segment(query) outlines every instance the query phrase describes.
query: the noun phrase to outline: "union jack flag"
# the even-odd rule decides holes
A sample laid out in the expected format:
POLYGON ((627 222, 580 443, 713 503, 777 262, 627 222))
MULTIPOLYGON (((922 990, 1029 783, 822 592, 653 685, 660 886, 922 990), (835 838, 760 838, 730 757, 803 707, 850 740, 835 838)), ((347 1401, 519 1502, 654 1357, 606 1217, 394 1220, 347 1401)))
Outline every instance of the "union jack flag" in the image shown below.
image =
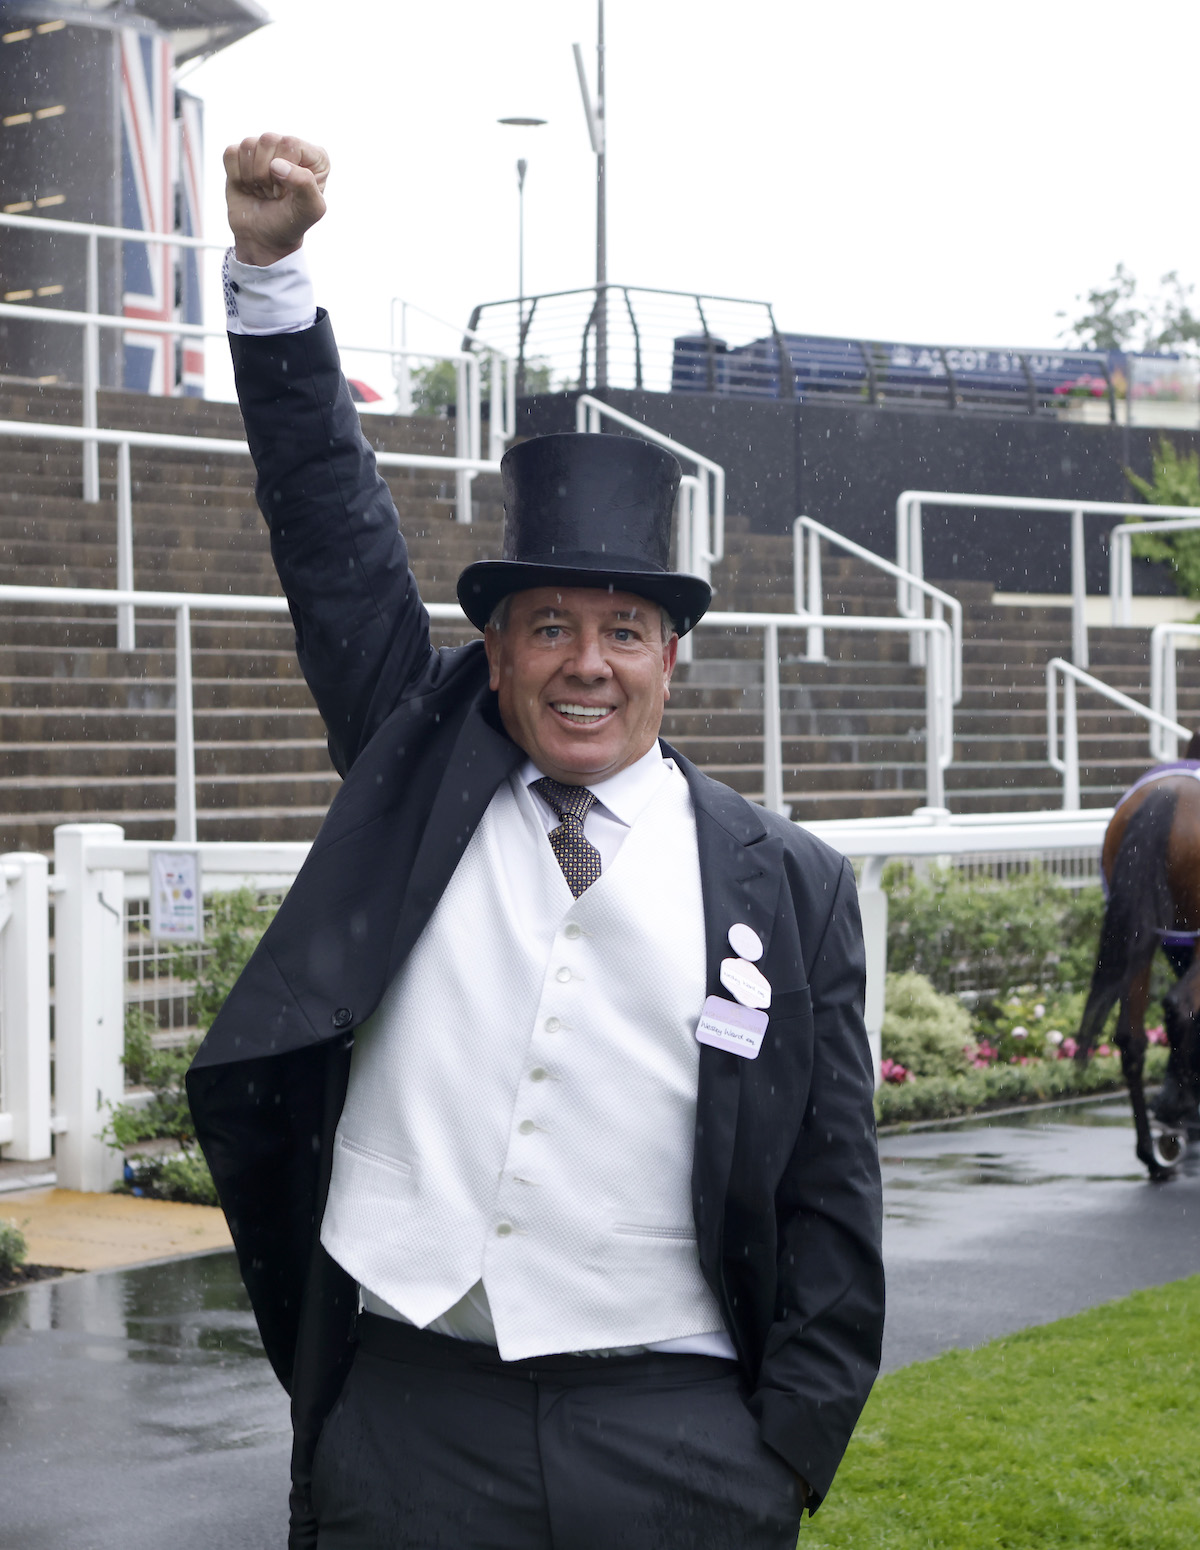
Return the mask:
MULTIPOLYGON (((122 200, 124 226, 163 234, 175 230, 174 187, 175 133, 171 43, 166 36, 128 28, 121 31, 122 200)), ((174 257, 169 245, 124 242, 124 316, 169 323, 175 315, 174 257)), ((175 342, 169 335, 130 330, 124 334, 124 386, 149 393, 169 396, 176 391, 175 342)))
MULTIPOLYGON (((202 237, 202 105, 199 99, 182 91, 177 93, 180 226, 184 235, 202 237)), ((182 282, 179 314, 183 322, 198 324, 203 322, 200 253, 197 249, 181 249, 179 256, 182 282)), ((204 340, 186 337, 182 341, 182 393, 187 396, 204 396, 204 340)))

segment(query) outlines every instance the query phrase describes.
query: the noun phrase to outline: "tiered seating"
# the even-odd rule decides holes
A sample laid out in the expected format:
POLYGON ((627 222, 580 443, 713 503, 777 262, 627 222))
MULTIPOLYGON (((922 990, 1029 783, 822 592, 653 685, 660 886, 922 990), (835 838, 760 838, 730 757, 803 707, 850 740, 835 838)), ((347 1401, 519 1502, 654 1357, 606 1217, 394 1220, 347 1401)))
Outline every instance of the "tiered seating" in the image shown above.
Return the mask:
MULTIPOLYGON (((120 821, 131 837, 169 838, 174 830, 174 624, 164 616, 139 617, 136 651, 118 653, 113 609, 0 606, 0 849, 50 849, 54 824, 81 819, 120 821)), ((193 625, 199 820, 201 838, 310 839, 336 788, 320 723, 296 666, 288 621, 226 616, 193 625)), ((798 819, 905 813, 925 800, 923 672, 909 665, 905 637, 829 633, 826 665, 803 662, 803 636, 784 637, 783 713, 786 792, 798 819)), ((994 608, 986 585, 959 587, 966 614, 966 692, 956 715, 956 762, 948 773, 949 802, 957 810, 1057 806, 1060 788, 1044 752, 1044 663, 1069 647, 1067 612, 994 608)), ((135 579, 142 588, 278 594, 247 459, 134 450, 135 579)), ((94 507, 80 500, 80 449, 0 437, 0 581, 112 588, 115 577, 114 454, 101 452, 102 500, 94 507)), ((663 730, 683 752, 751 797, 762 791, 761 635, 705 629, 697 633, 695 663, 679 672, 663 730)), ((500 551, 498 482, 476 480, 476 522, 468 528, 453 521, 453 477, 394 471, 389 478, 425 597, 448 602, 463 564, 500 551)), ((729 557, 716 576, 718 608, 791 610, 791 540, 753 535, 730 521, 729 557)), ((1081 697, 1084 804, 1107 802, 1147 763, 1144 728, 1081 697)), ((105 425, 235 438, 242 432, 236 406, 115 394, 101 398, 105 425)), ((828 613, 894 613, 892 583, 860 562, 829 556, 824 563, 828 613)), ((1098 630, 1092 633, 1094 671, 1138 698, 1147 698, 1146 633, 1098 630)), ((79 423, 79 397, 68 389, 0 389, 0 418, 79 423)), ((387 450, 452 452, 454 429, 443 421, 369 418, 369 432, 387 450)), ((1181 689, 1181 716, 1200 718, 1200 699, 1181 689)), ((466 626, 438 629, 439 642, 467 639, 466 626)))

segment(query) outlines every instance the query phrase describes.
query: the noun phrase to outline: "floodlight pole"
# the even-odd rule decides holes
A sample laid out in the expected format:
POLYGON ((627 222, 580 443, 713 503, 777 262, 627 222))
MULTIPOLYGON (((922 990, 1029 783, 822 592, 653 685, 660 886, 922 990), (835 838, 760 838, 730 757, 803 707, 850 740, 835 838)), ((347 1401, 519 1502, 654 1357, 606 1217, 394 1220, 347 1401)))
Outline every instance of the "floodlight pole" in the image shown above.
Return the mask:
POLYGON ((521 158, 516 162, 519 197, 519 283, 518 318, 520 327, 524 326, 524 230, 523 197, 527 168, 527 159, 521 158))
POLYGON ((606 229, 606 168, 604 0, 598 0, 597 63, 597 96, 594 106, 591 100, 580 45, 573 46, 585 114, 591 142, 597 162, 595 361, 595 387, 607 388, 608 366, 606 229))

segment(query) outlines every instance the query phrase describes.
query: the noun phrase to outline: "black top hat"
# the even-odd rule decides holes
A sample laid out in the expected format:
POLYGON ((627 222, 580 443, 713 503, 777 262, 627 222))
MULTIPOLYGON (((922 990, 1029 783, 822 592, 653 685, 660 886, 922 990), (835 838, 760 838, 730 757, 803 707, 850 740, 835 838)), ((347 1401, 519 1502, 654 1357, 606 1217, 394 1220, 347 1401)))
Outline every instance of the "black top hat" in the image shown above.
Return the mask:
POLYGON ((710 605, 712 592, 706 580, 669 570, 671 518, 682 469, 673 455, 640 438, 592 433, 539 436, 510 448, 501 462, 505 515, 503 559, 473 563, 462 572, 457 587, 459 601, 470 621, 482 630, 503 597, 514 592, 550 585, 600 587, 636 594, 658 604, 668 612, 681 636, 693 627, 710 605))

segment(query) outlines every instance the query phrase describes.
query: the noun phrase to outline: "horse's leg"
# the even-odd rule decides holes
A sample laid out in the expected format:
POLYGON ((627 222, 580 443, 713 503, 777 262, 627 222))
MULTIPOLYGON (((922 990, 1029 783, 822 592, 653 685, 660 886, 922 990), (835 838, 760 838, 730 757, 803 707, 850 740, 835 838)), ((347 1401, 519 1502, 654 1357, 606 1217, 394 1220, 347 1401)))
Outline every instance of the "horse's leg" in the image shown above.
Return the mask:
POLYGON ((1155 1158, 1143 1082, 1144 1060, 1147 1043, 1144 1022, 1149 991, 1152 957, 1135 971, 1126 993, 1122 996, 1115 1038, 1121 1057, 1123 1074, 1126 1082, 1135 1121, 1136 1139, 1136 1154, 1148 1169, 1152 1178, 1164 1177, 1166 1172, 1155 1158))
POLYGON ((1196 1076, 1200 1048, 1200 951, 1190 966, 1164 1000, 1165 1023, 1170 1049, 1168 1076, 1158 1106, 1158 1116, 1164 1123, 1175 1125, 1194 1123, 1197 1099, 1196 1076))

